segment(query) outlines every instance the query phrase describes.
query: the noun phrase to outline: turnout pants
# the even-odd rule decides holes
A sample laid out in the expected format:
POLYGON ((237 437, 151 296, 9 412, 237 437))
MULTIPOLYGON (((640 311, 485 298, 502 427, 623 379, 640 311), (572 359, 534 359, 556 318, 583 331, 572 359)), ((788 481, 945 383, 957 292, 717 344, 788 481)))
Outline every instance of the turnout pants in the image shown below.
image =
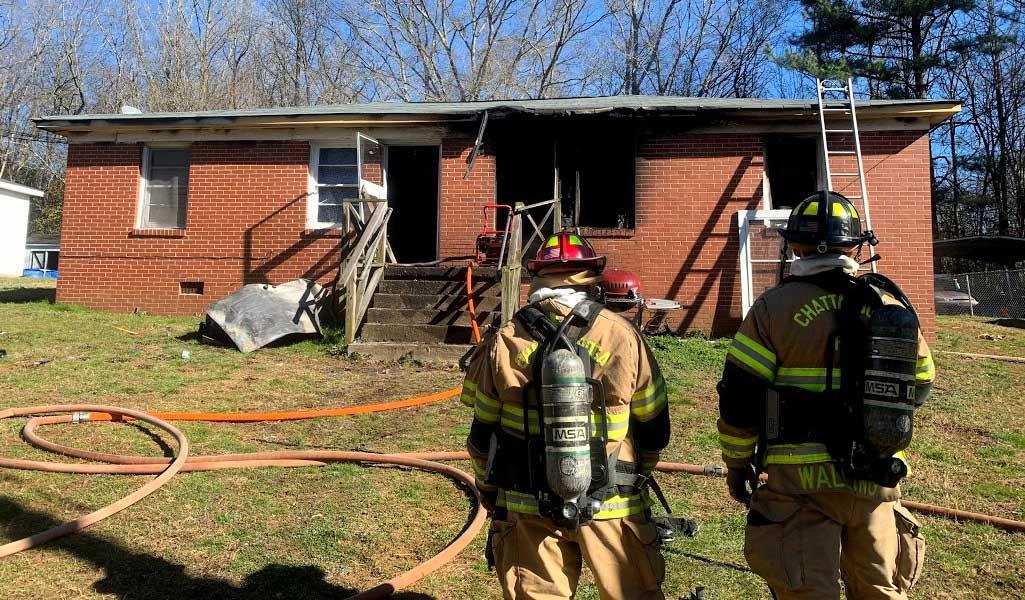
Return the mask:
POLYGON ((918 522, 898 501, 881 501, 863 497, 849 491, 788 495, 762 487, 754 493, 745 534, 745 555, 752 570, 766 580, 778 600, 815 600, 840 599, 840 577, 845 584, 846 597, 851 600, 906 600, 906 595, 920 575, 925 549, 918 522))
POLYGON ((642 514, 619 519, 596 520, 575 530, 559 529, 548 518, 509 512, 507 520, 493 520, 491 540, 497 570, 505 600, 568 600, 574 597, 584 560, 588 564, 594 576, 601 600, 665 600, 660 586, 664 580, 665 564, 660 550, 657 528, 642 514))

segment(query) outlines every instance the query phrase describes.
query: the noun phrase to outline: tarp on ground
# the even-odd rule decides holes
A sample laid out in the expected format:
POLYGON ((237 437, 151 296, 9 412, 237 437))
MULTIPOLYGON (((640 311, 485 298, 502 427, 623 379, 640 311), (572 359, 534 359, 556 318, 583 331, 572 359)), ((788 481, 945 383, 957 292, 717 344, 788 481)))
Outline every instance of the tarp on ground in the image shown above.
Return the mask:
POLYGON ((301 334, 313 335, 320 333, 319 315, 326 292, 320 284, 304 279, 298 279, 278 286, 267 284, 250 284, 211 304, 206 311, 208 320, 214 322, 243 353, 251 352, 287 336, 301 334))

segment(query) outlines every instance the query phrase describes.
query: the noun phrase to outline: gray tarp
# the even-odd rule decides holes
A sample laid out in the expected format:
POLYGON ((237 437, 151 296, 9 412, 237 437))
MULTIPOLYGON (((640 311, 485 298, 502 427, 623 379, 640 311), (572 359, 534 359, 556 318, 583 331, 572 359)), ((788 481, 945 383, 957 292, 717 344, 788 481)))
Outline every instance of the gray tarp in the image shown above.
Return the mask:
POLYGON ((288 335, 299 334, 316 334, 320 332, 319 314, 325 294, 324 287, 303 278, 276 286, 265 284, 250 284, 211 304, 207 310, 207 317, 223 329, 241 352, 251 352, 288 335))

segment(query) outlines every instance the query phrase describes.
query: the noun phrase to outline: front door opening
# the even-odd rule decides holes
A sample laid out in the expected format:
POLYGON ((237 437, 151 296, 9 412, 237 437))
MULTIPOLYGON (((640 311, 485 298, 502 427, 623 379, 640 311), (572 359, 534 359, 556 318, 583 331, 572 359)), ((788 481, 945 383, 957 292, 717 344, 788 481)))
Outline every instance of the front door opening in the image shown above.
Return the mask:
POLYGON ((389 146, 387 161, 387 200, 393 211, 390 219, 388 237, 398 263, 428 262, 438 259, 438 195, 440 156, 438 146, 389 146))

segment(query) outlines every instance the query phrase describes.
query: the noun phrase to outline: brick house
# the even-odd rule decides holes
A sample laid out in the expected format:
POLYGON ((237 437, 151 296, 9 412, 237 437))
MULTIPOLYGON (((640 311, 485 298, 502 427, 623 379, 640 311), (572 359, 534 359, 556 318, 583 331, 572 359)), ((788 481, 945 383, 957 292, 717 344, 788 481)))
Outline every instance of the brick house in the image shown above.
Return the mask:
MULTIPOLYGON (((671 318, 674 328, 728 335, 741 319, 737 211, 787 207, 822 185, 818 113, 814 101, 625 97, 457 103, 393 103, 179 113, 50 116, 35 119, 36 126, 69 139, 58 300, 114 311, 144 310, 164 314, 199 314, 207 304, 248 282, 278 283, 301 277, 327 281, 335 274, 345 233, 339 226, 341 201, 358 193, 358 136, 381 143, 388 201, 393 210, 388 236, 400 262, 420 262, 472 254, 484 204, 540 201, 556 197, 562 224, 579 227, 616 267, 638 273, 646 296, 676 299, 684 308, 671 318)), ((956 101, 875 101, 859 103, 858 112, 874 229, 883 241, 881 270, 899 282, 919 308, 926 332, 934 331, 930 203, 930 129, 960 110, 956 101)), ((837 191, 857 195, 840 182, 837 191)))

